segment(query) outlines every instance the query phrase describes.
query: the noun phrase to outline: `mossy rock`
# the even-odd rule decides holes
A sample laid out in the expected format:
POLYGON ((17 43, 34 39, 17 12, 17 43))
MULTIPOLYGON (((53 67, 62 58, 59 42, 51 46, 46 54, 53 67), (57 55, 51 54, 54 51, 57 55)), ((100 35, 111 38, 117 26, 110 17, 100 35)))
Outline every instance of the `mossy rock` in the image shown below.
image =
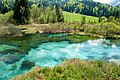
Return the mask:
POLYGON ((25 56, 25 54, 7 54, 5 55, 3 56, 5 57, 0 57, 0 61, 1 61, 8 64, 14 64, 15 63, 25 56))
POLYGON ((35 66, 35 62, 32 62, 28 60, 26 60, 22 62, 20 69, 24 69, 22 70, 26 69, 30 69, 35 66))

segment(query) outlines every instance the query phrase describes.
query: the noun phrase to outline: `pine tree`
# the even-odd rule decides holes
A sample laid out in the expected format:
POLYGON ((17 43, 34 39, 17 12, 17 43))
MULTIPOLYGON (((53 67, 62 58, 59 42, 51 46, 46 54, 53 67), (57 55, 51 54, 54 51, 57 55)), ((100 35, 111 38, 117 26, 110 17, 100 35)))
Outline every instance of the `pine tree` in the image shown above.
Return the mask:
POLYGON ((100 24, 101 20, 101 16, 100 15, 98 21, 100 24))
POLYGON ((1 5, 1 13, 5 14, 5 13, 9 11, 9 9, 8 4, 6 0, 2 0, 1 5))
POLYGON ((16 24, 28 24, 30 19, 30 10, 28 5, 28 1, 26 0, 16 0, 15 3, 14 14, 13 19, 15 20, 16 24))
POLYGON ((83 26, 86 22, 86 17, 84 16, 82 16, 82 19, 81 22, 83 26))
POLYGON ((64 22, 64 17, 61 10, 60 9, 59 3, 58 5, 57 3, 55 7, 56 11, 57 21, 60 22, 64 22))

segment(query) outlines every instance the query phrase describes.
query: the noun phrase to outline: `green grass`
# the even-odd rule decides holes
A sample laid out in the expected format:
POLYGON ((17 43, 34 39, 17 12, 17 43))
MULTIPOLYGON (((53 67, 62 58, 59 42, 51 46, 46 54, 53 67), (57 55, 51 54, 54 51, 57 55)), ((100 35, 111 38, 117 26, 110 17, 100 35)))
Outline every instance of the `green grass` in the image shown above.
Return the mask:
POLYGON ((120 66, 115 64, 116 63, 109 63, 101 61, 90 61, 84 60, 82 61, 78 59, 73 59, 69 60, 59 66, 57 66, 53 68, 43 68, 37 67, 32 70, 13 79, 14 80, 120 80, 120 66))
POLYGON ((91 22, 98 22, 98 17, 90 16, 80 14, 67 12, 63 11, 63 16, 64 14, 65 21, 70 22, 81 22, 82 17, 85 16, 86 17, 86 21, 88 24, 89 20, 91 22))

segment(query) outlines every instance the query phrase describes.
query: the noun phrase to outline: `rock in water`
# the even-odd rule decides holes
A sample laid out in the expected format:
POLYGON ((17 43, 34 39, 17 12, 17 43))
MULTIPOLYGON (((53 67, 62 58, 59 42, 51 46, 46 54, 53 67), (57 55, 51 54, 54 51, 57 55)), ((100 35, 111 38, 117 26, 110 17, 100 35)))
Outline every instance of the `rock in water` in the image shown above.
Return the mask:
POLYGON ((31 62, 31 61, 26 60, 22 62, 20 70, 21 69, 30 69, 35 66, 35 62, 31 62))
POLYGON ((0 56, 0 61, 4 62, 5 63, 12 64, 18 61, 26 55, 24 54, 8 54, 6 55, 5 55, 1 57, 0 56))
POLYGON ((6 54, 10 53, 8 54, 19 54, 24 53, 18 48, 14 49, 8 49, 4 51, 2 51, 2 53, 6 54))

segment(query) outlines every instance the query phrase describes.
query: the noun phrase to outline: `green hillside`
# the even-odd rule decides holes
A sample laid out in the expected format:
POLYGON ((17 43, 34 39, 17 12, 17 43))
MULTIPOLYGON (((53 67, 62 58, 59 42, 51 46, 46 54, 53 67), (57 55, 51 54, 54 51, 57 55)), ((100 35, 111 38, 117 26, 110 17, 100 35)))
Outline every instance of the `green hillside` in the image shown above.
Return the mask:
POLYGON ((98 22, 98 17, 88 16, 80 14, 67 12, 63 11, 63 16, 64 14, 65 21, 70 22, 81 22, 83 16, 87 17, 86 18, 86 22, 98 22))

